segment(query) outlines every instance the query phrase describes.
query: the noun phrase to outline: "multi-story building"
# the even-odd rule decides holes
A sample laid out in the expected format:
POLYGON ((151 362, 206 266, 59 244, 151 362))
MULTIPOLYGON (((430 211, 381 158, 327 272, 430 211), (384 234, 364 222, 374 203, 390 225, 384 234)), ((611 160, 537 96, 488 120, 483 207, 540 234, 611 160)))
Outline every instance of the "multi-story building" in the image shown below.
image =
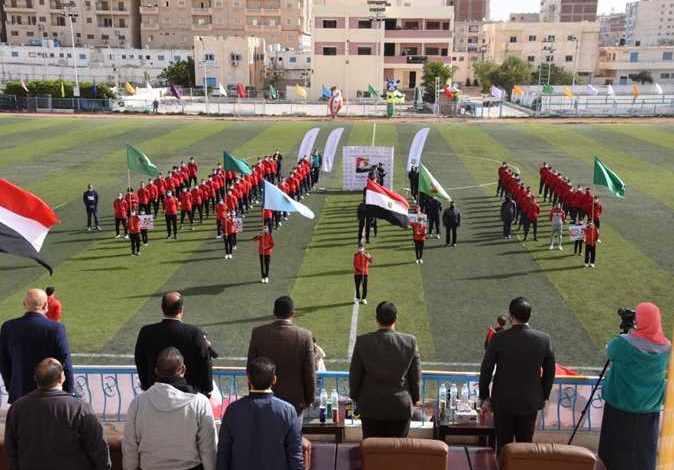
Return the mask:
POLYGON ((632 3, 627 5, 626 14, 626 24, 625 28, 626 40, 626 44, 638 46, 650 46, 674 44, 674 0, 641 0, 643 1, 632 3))
POLYGON ((454 31, 453 44, 455 52, 469 52, 473 53, 478 52, 484 47, 485 43, 483 25, 483 21, 456 21, 454 24, 454 31))
POLYGON ((183 60, 193 55, 191 50, 159 50, 147 49, 75 47, 74 55, 72 47, 55 47, 52 41, 46 41, 45 46, 30 46, 0 45, 0 82, 23 79, 27 81, 35 80, 58 79, 74 80, 74 65, 77 66, 79 80, 84 81, 91 81, 95 80, 99 83, 122 83, 126 81, 133 83, 144 83, 148 81, 155 83, 162 70, 172 62, 183 60))
POLYGON ((597 17, 598 0, 541 0, 540 21, 545 22, 569 22, 596 21, 597 17))
POLYGON ((268 45, 267 50, 265 68, 266 82, 281 90, 289 86, 293 86, 298 84, 306 88, 310 88, 311 82, 312 54, 311 50, 304 50, 298 51, 283 49, 277 44, 273 45, 268 45))
POLYGON ((628 85, 632 83, 628 75, 645 71, 650 72, 654 82, 663 85, 669 85, 674 84, 674 46, 625 46, 623 47, 604 47, 600 48, 598 60, 593 82, 597 84, 628 85))
POLYGON ((509 57, 517 57, 531 65, 533 71, 538 69, 541 64, 552 64, 571 72, 575 72, 578 82, 588 83, 595 69, 599 48, 599 22, 546 23, 492 22, 484 25, 487 44, 487 51, 486 55, 489 60, 500 63, 509 57))
POLYGON ((67 3, 62 0, 4 0, 5 27, 8 44, 16 45, 41 44, 42 40, 53 40, 62 45, 72 45, 69 21, 72 19, 73 34, 75 45, 80 46, 140 47, 139 24, 140 26, 139 0, 85 0, 67 3))
POLYGON ((530 13, 511 13, 508 21, 515 22, 540 22, 540 13, 530 13))
POLYGON ((140 33, 143 47, 191 47, 192 37, 202 35, 227 37, 232 36, 254 36, 262 38, 269 44, 279 43, 286 47, 295 49, 308 40, 310 29, 309 20, 311 0, 142 0, 140 10, 142 18, 140 33))
POLYGON ((600 26, 600 33, 599 42, 600 46, 616 46, 621 45, 621 41, 625 42, 625 21, 626 15, 623 13, 613 13, 605 15, 600 15, 598 19, 600 26))
POLYGON ((225 37, 205 36, 194 36, 195 83, 200 86, 205 83, 211 89, 218 89, 219 83, 231 89, 240 84, 257 89, 263 88, 264 80, 265 43, 263 38, 234 36, 225 37))
POLYGON ((445 0, 416 0, 408 3, 396 2, 383 12, 377 12, 382 17, 382 21, 373 21, 367 3, 361 0, 343 0, 338 3, 330 0, 314 0, 312 20, 313 56, 313 70, 311 94, 314 99, 321 95, 321 85, 328 87, 335 85, 343 89, 346 96, 352 98, 368 91, 369 84, 381 91, 385 79, 400 80, 400 87, 406 89, 420 87, 423 65, 428 61, 437 61, 451 66, 453 45, 452 40, 453 6, 445 0))
POLYGON ((489 19, 489 0, 453 0, 455 21, 481 21, 489 19))

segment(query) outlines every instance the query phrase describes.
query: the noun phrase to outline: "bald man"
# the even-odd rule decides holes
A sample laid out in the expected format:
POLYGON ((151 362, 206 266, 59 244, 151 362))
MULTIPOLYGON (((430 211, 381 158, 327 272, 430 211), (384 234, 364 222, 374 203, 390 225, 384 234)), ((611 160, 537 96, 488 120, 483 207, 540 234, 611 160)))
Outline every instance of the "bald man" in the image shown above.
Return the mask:
POLYGON ((14 402, 8 411, 5 430, 5 451, 11 468, 32 470, 44 469, 95 470, 107 470, 111 468, 109 452, 102 427, 90 405, 62 389, 66 378, 63 367, 59 361, 50 357, 39 362, 34 371, 37 389, 20 398, 14 402))
POLYGON ((43 289, 31 289, 26 294, 23 304, 26 313, 21 317, 6 321, 0 330, 0 372, 9 395, 9 404, 36 388, 33 372, 38 363, 45 358, 52 357, 58 360, 63 365, 65 377, 63 388, 66 392, 74 392, 74 387, 70 347, 67 339, 65 327, 62 323, 55 322, 47 318, 48 302, 47 295, 43 289))

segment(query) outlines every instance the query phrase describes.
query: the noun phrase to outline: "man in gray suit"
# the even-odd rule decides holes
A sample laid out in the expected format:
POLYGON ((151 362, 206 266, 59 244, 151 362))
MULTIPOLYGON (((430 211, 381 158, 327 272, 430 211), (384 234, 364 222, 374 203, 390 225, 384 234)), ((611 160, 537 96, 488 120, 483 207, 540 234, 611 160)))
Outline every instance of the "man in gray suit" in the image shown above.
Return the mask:
POLYGON ((303 409, 310 407, 314 401, 316 380, 315 375, 313 337, 310 331, 293 324, 294 312, 294 305, 292 299, 286 295, 276 299, 274 306, 275 321, 257 327, 253 329, 248 352, 248 363, 259 357, 265 357, 271 359, 276 365, 276 371, 277 381, 273 389, 275 396, 292 404, 301 418, 303 409))
POLYGON ((363 438, 372 437, 404 437, 408 436, 413 406, 420 400, 420 359, 415 337, 395 331, 397 316, 396 306, 392 302, 384 301, 376 307, 376 317, 379 327, 377 331, 358 336, 353 353, 349 372, 350 396, 356 402, 362 421, 363 438))

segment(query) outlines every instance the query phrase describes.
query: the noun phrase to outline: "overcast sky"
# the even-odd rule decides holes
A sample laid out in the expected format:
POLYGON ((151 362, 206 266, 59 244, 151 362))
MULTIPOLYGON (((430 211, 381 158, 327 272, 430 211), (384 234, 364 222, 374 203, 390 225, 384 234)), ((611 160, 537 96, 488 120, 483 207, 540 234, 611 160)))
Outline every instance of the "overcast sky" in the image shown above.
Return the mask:
MULTIPOLYGON (((491 0, 491 18, 495 20, 504 20, 508 18, 510 12, 538 12, 540 8, 540 0, 491 0)), ((599 0, 599 13, 609 13, 613 9, 617 12, 624 12, 626 0, 599 0)))

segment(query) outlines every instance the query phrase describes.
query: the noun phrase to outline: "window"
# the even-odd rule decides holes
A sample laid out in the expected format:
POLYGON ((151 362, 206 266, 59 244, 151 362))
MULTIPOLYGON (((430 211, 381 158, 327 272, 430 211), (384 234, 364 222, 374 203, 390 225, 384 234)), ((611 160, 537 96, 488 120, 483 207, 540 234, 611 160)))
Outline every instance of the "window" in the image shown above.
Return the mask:
POLYGON ((565 62, 573 62, 574 59, 572 55, 566 55, 565 58, 565 62))
POLYGON ((11 57, 19 57, 19 52, 17 51, 11 51, 11 57))
POLYGON ((537 38, 536 39, 536 35, 529 35, 528 37, 528 41, 531 42, 535 42, 537 38))
POLYGON ((437 47, 426 47, 425 52, 426 55, 435 56, 439 55, 439 48, 437 47))
POLYGON ((288 58, 288 62, 291 63, 295 63, 297 62, 297 58, 294 56, 292 56, 288 58))
POLYGON ((46 17, 39 17, 39 21, 43 23, 47 22, 46 21, 46 17))
POLYGON ((177 55, 175 56, 174 57, 174 61, 177 62, 181 61, 181 56, 177 55))
POLYGON ((306 57, 306 63, 309 64, 311 63, 311 57, 306 57))
POLYGON ((669 79, 671 75, 669 74, 671 73, 661 73, 660 76, 661 79, 669 79))
POLYGON ((442 29, 439 27, 441 26, 439 21, 427 21, 426 24, 426 30, 438 30, 442 29))
POLYGON ((441 48, 441 56, 446 57, 448 56, 448 48, 441 48))
POLYGON ((337 48, 335 47, 328 47, 324 46, 322 50, 323 55, 328 56, 336 56, 337 54, 337 48))
POLYGON ((576 41, 576 36, 574 35, 568 35, 567 37, 567 41, 576 41))
POLYGON ((511 43, 517 43, 517 36, 510 36, 509 41, 511 43))
POLYGON ((662 60, 665 61, 669 61, 673 60, 673 52, 671 51, 667 51, 663 52, 662 60))
POLYGON ((417 21, 407 21, 403 23, 403 29, 408 30, 419 30, 419 22, 417 21))
POLYGON ((87 37, 87 39, 91 39, 91 40, 95 39, 95 36, 92 34, 88 34, 87 37))
POLYGON ((547 63, 551 63, 554 62, 554 56, 549 55, 547 56, 546 57, 546 61, 547 63))
POLYGON ((445 30, 449 30, 449 24, 451 23, 447 22, 443 22, 442 25, 442 29, 445 30))
POLYGON ((532 63, 535 62, 535 57, 530 55, 530 56, 527 57, 527 61, 532 63))
POLYGON ((104 17, 102 26, 105 27, 112 27, 112 19, 110 18, 105 18, 104 17))
POLYGON ((547 42, 555 42, 555 35, 548 35, 545 40, 547 42))
POLYGON ((362 46, 357 48, 357 55, 372 55, 372 48, 369 46, 362 46))
POLYGON ((323 20, 322 25, 323 28, 326 29, 336 29, 337 27, 337 20, 323 20))
POLYGON ((372 21, 370 20, 358 20, 358 29, 371 29, 372 27, 372 21))
POLYGON ((79 60, 86 60, 86 54, 84 53, 80 53, 79 56, 79 60))
POLYGON ((56 19, 56 26, 65 26, 65 18, 61 16, 57 16, 56 19))
POLYGON ((639 53, 637 52, 630 52, 629 57, 629 61, 633 63, 638 62, 639 62, 639 53))
POLYGON ((26 36, 30 37, 34 36, 34 33, 31 31, 27 31, 26 34, 26 36))
POLYGON ((125 28, 126 26, 125 20, 122 18, 120 18, 119 21, 119 27, 121 28, 125 28))
POLYGON ((158 55, 157 58, 158 61, 165 61, 165 56, 163 55, 158 55))
POLYGON ((86 22, 87 24, 91 24, 92 22, 92 18, 88 17, 87 19, 86 17, 86 22))

